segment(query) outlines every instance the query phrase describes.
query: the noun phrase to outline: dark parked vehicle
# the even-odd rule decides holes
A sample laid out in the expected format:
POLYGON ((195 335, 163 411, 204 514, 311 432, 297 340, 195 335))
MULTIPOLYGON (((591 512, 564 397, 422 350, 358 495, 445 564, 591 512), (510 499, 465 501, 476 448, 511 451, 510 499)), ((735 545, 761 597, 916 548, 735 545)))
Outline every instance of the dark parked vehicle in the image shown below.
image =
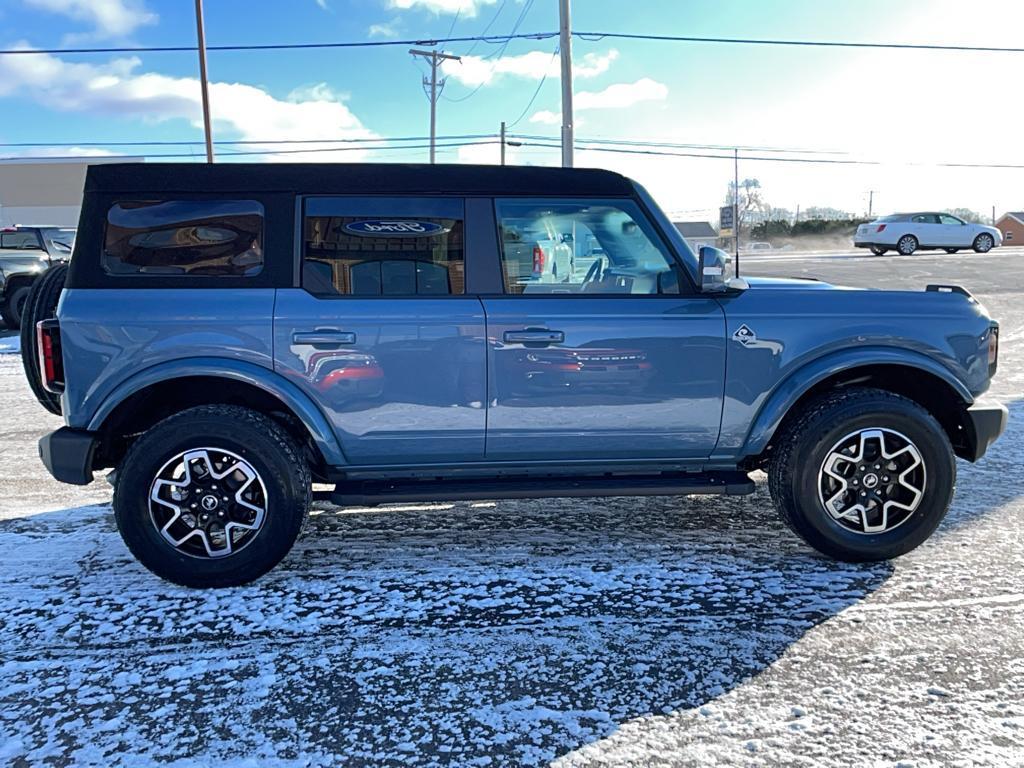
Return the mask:
POLYGON ((317 495, 342 506, 432 500, 628 495, 747 494, 755 487, 748 473, 762 468, 782 519, 811 545, 831 557, 857 561, 893 558, 916 547, 938 527, 952 499, 957 457, 977 461, 1005 428, 1007 409, 981 398, 998 366, 998 325, 965 289, 932 285, 921 291, 838 290, 815 280, 732 279, 727 253, 704 246, 696 255, 640 185, 602 170, 525 167, 362 165, 137 164, 90 167, 73 259, 38 281, 26 310, 39 342, 24 344, 30 382, 44 406, 63 413, 66 425, 40 441, 41 458, 57 480, 85 485, 99 469, 113 468, 115 519, 128 548, 154 573, 181 584, 203 587, 243 584, 267 572, 287 554, 302 527, 317 481, 330 487, 317 495), (526 279, 521 237, 504 237, 510 231, 541 231, 589 263, 552 279, 526 279))
POLYGON ((65 262, 70 257, 75 236, 75 230, 71 228, 18 226, 0 229, 0 316, 9 328, 19 329, 25 304, 32 286, 38 277, 53 264, 65 262))

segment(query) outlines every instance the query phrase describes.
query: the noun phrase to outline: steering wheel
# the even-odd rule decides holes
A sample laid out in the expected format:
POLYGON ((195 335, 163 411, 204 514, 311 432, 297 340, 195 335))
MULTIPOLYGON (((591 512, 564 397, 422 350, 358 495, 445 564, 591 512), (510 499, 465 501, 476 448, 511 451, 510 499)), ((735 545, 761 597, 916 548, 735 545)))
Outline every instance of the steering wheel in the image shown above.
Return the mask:
POLYGON ((603 256, 598 256, 589 268, 583 281, 584 290, 588 284, 601 281, 602 277, 604 258, 603 256))

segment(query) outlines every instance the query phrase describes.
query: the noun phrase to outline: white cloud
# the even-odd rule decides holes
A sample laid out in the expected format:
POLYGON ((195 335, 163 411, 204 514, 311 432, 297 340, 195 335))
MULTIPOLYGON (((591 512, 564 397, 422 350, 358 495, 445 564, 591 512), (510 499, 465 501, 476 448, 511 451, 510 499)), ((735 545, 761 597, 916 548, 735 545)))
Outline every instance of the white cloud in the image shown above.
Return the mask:
POLYGON ((159 16, 146 8, 143 0, 24 0, 27 4, 43 10, 64 15, 76 20, 91 24, 94 28, 95 36, 99 38, 128 36, 140 26, 156 24, 159 16))
MULTIPOLYGON (((447 60, 442 63, 443 73, 468 87, 490 84, 502 75, 538 80, 545 76, 552 77, 559 77, 560 63, 558 57, 543 51, 532 51, 525 54, 502 57, 490 60, 475 56, 463 56, 461 62, 447 60)), ((574 77, 581 79, 595 77, 607 71, 619 55, 618 50, 612 49, 605 53, 588 53, 574 63, 574 77)))
POLYGON ((397 28, 400 20, 396 18, 388 22, 376 23, 371 25, 368 29, 368 33, 370 37, 395 37, 397 34, 397 28))
MULTIPOLYGON (((574 112, 598 109, 617 109, 626 108, 645 101, 664 101, 668 94, 668 86, 648 78, 642 78, 634 82, 614 84, 598 92, 581 91, 574 94, 573 99, 574 112)), ((561 113, 548 110, 541 110, 530 116, 530 122, 549 125, 559 125, 561 121, 561 113)))
POLYGON ((583 110, 596 109, 614 109, 628 107, 643 101, 664 100, 668 94, 668 86, 648 78, 642 78, 632 83, 624 83, 614 84, 598 92, 591 92, 583 91, 574 95, 573 101, 575 109, 583 110))
POLYGON ((407 10, 413 8, 421 8, 436 14, 458 14, 463 17, 475 17, 480 7, 492 5, 498 0, 389 0, 389 6, 396 9, 407 10))
POLYGON ((315 0, 316 4, 322 9, 326 11, 327 10, 331 10, 326 0, 315 0))
POLYGON ((561 113, 548 110, 541 110, 531 116, 528 120, 532 123, 536 123, 548 125, 559 125, 561 122, 561 113))
MULTIPOLYGON (((157 122, 184 118, 197 127, 201 126, 200 86, 197 79, 138 71, 141 63, 136 57, 116 59, 105 64, 72 63, 47 54, 0 57, 0 97, 20 91, 53 109, 140 119, 157 122)), ((374 138, 375 134, 364 126, 335 93, 322 83, 297 89, 284 100, 276 98, 261 88, 243 83, 210 82, 210 95, 215 137, 253 140, 374 138)), ((282 155, 285 159, 355 159, 365 152, 353 151, 282 155)), ((336 145, 316 143, 302 146, 307 149, 326 149, 336 145)), ((245 149, 261 149, 247 145, 245 149)))

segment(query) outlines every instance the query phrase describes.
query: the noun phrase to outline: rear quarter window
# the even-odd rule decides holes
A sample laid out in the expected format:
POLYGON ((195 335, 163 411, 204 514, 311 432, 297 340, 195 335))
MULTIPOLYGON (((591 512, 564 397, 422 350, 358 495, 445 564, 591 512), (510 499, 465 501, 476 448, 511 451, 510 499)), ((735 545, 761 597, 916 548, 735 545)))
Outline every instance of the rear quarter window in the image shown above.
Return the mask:
POLYGON ((112 276, 142 275, 152 277, 166 276, 245 277, 258 275, 264 267, 264 210, 261 203, 251 200, 138 200, 115 202, 108 211, 101 259, 103 271, 112 276))
POLYGON ((464 294, 465 281, 464 260, 464 204, 460 198, 312 198, 307 200, 303 228, 302 287, 317 297, 432 297, 464 294))

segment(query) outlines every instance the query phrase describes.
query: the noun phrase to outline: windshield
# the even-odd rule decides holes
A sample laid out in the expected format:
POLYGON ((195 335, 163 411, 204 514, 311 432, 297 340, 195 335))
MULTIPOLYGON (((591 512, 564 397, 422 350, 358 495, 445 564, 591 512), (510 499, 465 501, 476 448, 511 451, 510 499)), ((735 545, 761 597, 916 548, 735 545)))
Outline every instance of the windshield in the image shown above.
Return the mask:
POLYGON ((684 263, 692 278, 696 280, 698 266, 696 257, 685 239, 676 227, 661 209, 642 185, 633 181, 634 186, 639 196, 672 246, 684 263))
POLYGON ((70 254, 73 249, 76 233, 76 229, 72 228, 45 228, 40 230, 49 250, 54 253, 65 253, 70 254))

